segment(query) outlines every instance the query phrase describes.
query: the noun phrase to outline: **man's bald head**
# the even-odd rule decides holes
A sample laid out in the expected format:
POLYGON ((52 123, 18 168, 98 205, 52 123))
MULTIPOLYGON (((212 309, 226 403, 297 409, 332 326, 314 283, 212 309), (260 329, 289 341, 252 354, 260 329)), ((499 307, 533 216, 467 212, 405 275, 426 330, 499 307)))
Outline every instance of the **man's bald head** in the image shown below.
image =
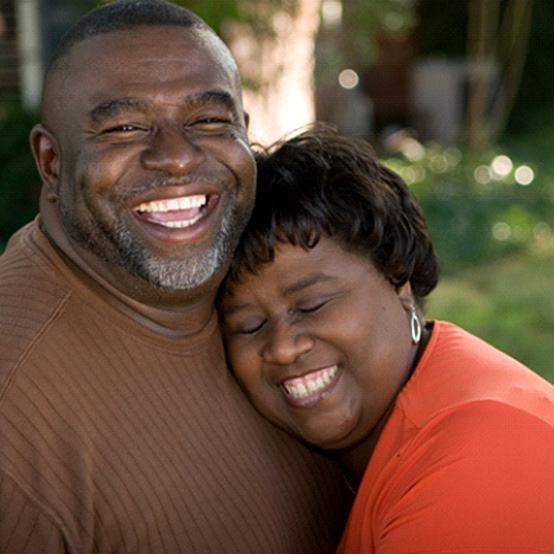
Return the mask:
MULTIPOLYGON (((185 8, 164 0, 120 0, 109 4, 101 6, 84 15, 64 36, 49 63, 45 74, 42 103, 42 116, 43 122, 49 118, 45 107, 52 83, 61 71, 64 60, 75 45, 89 38, 110 32, 126 30, 141 26, 181 26, 210 40, 220 43, 222 55, 226 57, 228 62, 236 66, 234 59, 227 48, 212 29, 198 16, 191 11, 185 8)), ((240 80, 237 69, 237 84, 240 89, 240 80)))

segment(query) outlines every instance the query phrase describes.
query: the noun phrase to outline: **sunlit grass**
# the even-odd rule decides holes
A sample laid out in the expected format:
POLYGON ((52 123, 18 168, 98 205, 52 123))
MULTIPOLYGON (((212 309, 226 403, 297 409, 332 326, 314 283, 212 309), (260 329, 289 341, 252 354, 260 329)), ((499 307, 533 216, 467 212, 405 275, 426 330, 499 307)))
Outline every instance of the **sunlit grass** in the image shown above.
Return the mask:
POLYGON ((452 321, 509 354, 554 383, 554 249, 545 249, 506 258, 471 269, 466 269, 455 276, 444 277, 435 291, 431 294, 427 306, 426 317, 452 321))

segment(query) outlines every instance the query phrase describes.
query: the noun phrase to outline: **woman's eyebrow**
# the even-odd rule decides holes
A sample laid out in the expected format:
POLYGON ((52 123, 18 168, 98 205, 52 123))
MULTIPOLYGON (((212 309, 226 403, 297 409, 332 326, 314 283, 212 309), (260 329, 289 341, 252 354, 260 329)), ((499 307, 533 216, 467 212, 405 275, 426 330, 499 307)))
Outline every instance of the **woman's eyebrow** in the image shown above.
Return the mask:
POLYGON ((248 303, 240 303, 236 304, 232 304, 230 307, 226 308, 220 308, 223 317, 229 317, 234 314, 243 310, 244 310, 248 309, 252 307, 252 304, 248 303))
MULTIPOLYGON (((337 278, 323 273, 315 273, 299 280, 286 287, 282 291, 284 295, 289 295, 306 289, 316 284, 324 282, 334 281, 337 278)), ((224 317, 228 317, 239 311, 250 309, 255 305, 245 300, 244 302, 232 303, 229 307, 220 309, 224 317)))
POLYGON ((288 295, 294 293, 301 291, 314 285, 320 283, 334 280, 335 278, 329 275, 322 273, 315 273, 304 278, 300 279, 294 283, 284 288, 284 294, 288 295))

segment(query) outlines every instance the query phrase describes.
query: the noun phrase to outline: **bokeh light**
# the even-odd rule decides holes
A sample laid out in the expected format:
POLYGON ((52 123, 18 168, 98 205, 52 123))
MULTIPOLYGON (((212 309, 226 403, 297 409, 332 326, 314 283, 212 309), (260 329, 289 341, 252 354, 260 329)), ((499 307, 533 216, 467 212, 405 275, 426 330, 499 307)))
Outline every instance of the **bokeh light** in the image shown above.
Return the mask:
POLYGON ((509 239, 512 235, 512 231, 510 227, 507 223, 503 222, 497 222, 492 229, 492 234, 495 239, 499 241, 505 241, 509 239))
POLYGON ((505 177, 512 171, 513 167, 513 163, 511 159, 507 156, 503 155, 499 155, 494 158, 491 164, 492 170, 493 168, 494 173, 501 177, 505 177))
POLYGON ((322 18, 324 25, 328 28, 336 28, 341 25, 343 11, 342 2, 339 0, 325 0, 322 5, 322 18))
POLYGON ((340 72, 338 80, 341 87, 345 89, 352 89, 356 87, 359 83, 360 79, 358 73, 352 69, 345 69, 340 72))
POLYGON ((487 184, 491 181, 492 177, 491 170, 489 166, 481 165, 475 169, 474 174, 474 178, 479 184, 483 185, 487 184))
POLYGON ((523 165, 517 168, 515 172, 515 179, 518 184, 525 186, 529 185, 533 181, 535 176, 533 170, 528 166, 523 165))
POLYGON ((403 154, 408 160, 413 161, 418 161, 422 160, 426 156, 426 152, 425 148, 420 142, 413 138, 407 138, 403 139, 400 147, 403 154))

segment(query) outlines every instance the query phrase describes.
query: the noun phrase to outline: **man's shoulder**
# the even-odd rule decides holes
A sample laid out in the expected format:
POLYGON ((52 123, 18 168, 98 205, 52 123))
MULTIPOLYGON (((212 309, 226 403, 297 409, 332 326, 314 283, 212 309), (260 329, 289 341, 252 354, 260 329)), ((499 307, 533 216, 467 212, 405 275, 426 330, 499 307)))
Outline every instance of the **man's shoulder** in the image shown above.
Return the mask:
POLYGON ((55 265, 51 263, 41 250, 41 245, 33 242, 33 235, 36 231, 33 223, 22 229, 11 239, 5 252, 0 258, 0 296, 2 308, 0 312, 0 387, 2 387, 14 366, 53 318, 70 294, 68 288, 62 284, 63 280, 56 270, 55 265))
POLYGON ((68 287, 60 269, 62 263, 58 256, 37 227, 37 222, 32 222, 13 235, 9 241, 6 250, 0 257, 0 292, 3 310, 0 314, 0 318, 11 320, 14 316, 11 310, 12 306, 23 309, 29 305, 33 305, 33 312, 41 312, 41 306, 55 304, 67 294, 68 287), (11 314, 8 319, 5 314, 11 314))

